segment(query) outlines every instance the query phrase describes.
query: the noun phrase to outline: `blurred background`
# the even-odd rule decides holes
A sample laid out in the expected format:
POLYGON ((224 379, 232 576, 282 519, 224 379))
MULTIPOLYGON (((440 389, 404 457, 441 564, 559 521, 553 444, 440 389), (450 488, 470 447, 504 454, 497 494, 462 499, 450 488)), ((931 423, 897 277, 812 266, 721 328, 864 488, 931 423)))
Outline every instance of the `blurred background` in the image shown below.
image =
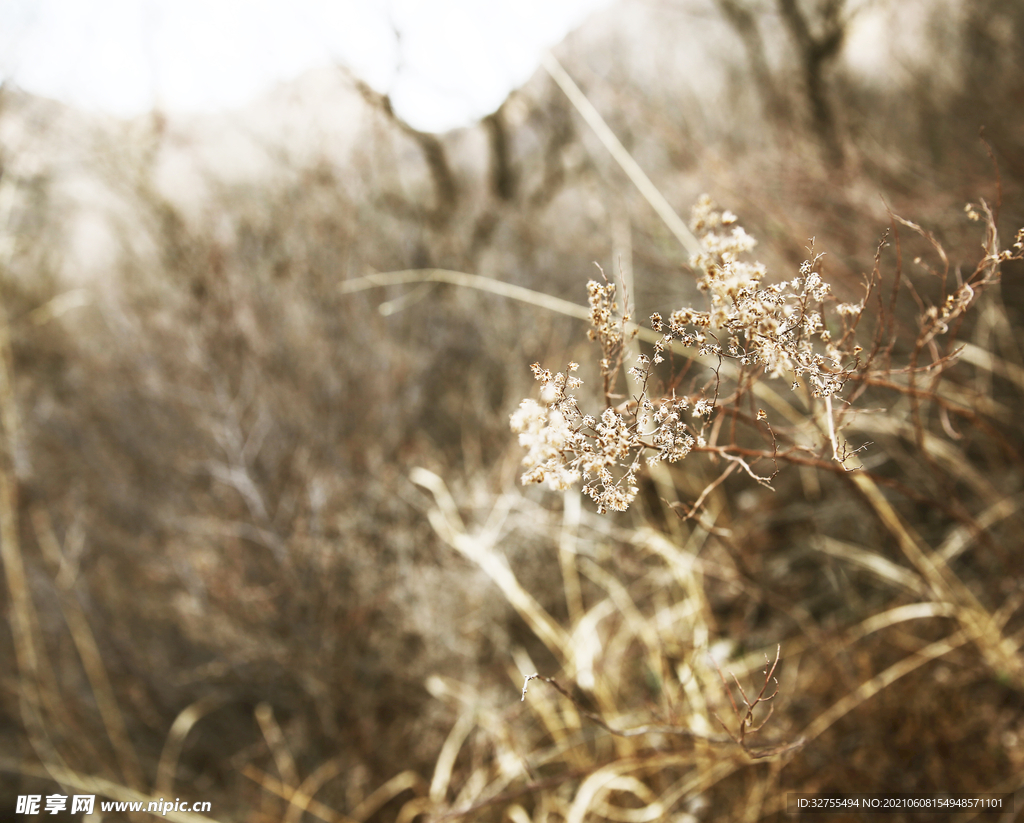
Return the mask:
POLYGON ((527 366, 577 361, 597 403, 595 356, 579 318, 485 290, 376 274, 438 269, 474 274, 582 305, 595 263, 629 283, 637 319, 684 306, 698 296, 688 256, 540 63, 549 49, 681 216, 704 191, 740 217, 772 279, 794 278, 812 243, 840 300, 858 300, 869 272, 913 284, 892 293, 893 339, 943 294, 934 270, 965 278, 981 260, 984 226, 966 219, 964 204, 987 200, 1005 246, 1024 222, 1024 6, 1016 0, 652 0, 507 3, 6 2, 0 2, 0 291, 2 306, 0 533, 4 574, 0 722, 0 809, 14 809, 16 796, 79 787, 212 801, 214 820, 783 820, 786 792, 994 791, 1024 794, 1022 556, 1024 269, 1014 260, 959 336, 973 346, 922 413, 912 393, 868 400, 867 462, 899 517, 992 616, 992 624, 938 654, 958 614, 908 566, 891 527, 842 475, 787 465, 769 492, 737 474, 715 488, 704 521, 681 521, 664 501, 672 492, 691 504, 720 470, 694 460, 645 487, 634 511, 600 519, 584 500, 517 485, 521 452, 507 419, 536 386, 527 366), (754 684, 777 643, 783 647, 774 717, 761 735, 786 751, 756 760, 731 742, 669 735, 632 743, 591 721, 589 711, 618 729, 656 722, 720 735, 713 713, 731 711, 708 654, 754 684), (618 774, 591 807, 579 800, 594 773, 623 761, 662 764, 639 779, 618 774), (651 535, 687 551, 702 573, 671 578, 651 535), (571 667, 537 629, 547 618, 575 640, 571 667), (539 682, 519 701, 528 666, 573 688, 575 703, 539 682), (438 524, 445 519, 492 541, 475 554, 438 524), (530 602, 497 583, 492 558, 501 557, 530 602), (930 608, 864 629, 864 620, 921 602, 930 608), (933 654, 884 684, 877 677, 926 648, 933 654))

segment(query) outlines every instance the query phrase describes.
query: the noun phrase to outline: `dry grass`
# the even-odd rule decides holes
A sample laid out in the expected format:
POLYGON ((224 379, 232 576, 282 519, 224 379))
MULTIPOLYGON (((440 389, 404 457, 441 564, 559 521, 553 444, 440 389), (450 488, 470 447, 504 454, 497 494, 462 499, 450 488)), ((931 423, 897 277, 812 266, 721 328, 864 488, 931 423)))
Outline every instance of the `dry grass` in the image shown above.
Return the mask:
MULTIPOLYGON (((105 160, 129 198, 146 242, 125 243, 110 285, 63 289, 47 249, 60 220, 44 180, 7 173, 0 350, 0 534, 8 628, 0 647, 12 662, 0 692, 0 805, 24 793, 85 792, 120 800, 174 796, 213 801, 213 820, 615 822, 785 819, 786 792, 1021 792, 1024 769, 1024 575, 1019 536, 1024 525, 1024 360, 1012 296, 1021 249, 998 234, 1022 214, 1012 150, 969 152, 950 138, 948 165, 924 175, 911 154, 890 145, 883 175, 877 151, 846 146, 841 171, 813 161, 814 134, 728 160, 713 176, 721 200, 751 220, 772 282, 813 274, 832 281, 840 301, 796 290, 792 305, 859 304, 830 327, 842 367, 778 379, 681 331, 673 337, 621 317, 702 305, 695 283, 732 263, 724 257, 678 272, 708 235, 686 224, 568 75, 552 60, 548 69, 642 195, 595 232, 585 203, 629 201, 600 158, 560 168, 572 128, 527 160, 540 183, 500 202, 453 201, 446 223, 410 194, 388 161, 365 188, 381 198, 363 201, 325 164, 291 170, 260 191, 223 185, 209 208, 231 225, 230 240, 154 192, 146 166, 105 160), (615 470, 631 476, 628 511, 599 516, 567 472, 559 494, 517 485, 523 453, 508 431, 509 416, 534 386, 527 364, 580 362, 579 403, 635 423, 645 398, 688 397, 694 442, 682 459, 644 466, 631 455, 615 470), (980 153, 995 192, 968 217, 949 167, 980 153), (595 258, 609 271, 586 307, 577 301, 595 258), (883 180, 893 184, 892 209, 864 205, 883 180), (596 345, 584 343, 581 321, 597 320, 596 345), (493 260, 507 261, 506 280, 469 273, 495 270, 493 260), (642 385, 624 373, 643 355, 642 385)), ((538 119, 573 121, 551 100, 537 102, 538 119)), ((557 397, 569 377, 538 371, 557 397)), ((666 168, 675 196, 693 181, 666 168)), ((653 126, 644 139, 672 141, 653 126)))

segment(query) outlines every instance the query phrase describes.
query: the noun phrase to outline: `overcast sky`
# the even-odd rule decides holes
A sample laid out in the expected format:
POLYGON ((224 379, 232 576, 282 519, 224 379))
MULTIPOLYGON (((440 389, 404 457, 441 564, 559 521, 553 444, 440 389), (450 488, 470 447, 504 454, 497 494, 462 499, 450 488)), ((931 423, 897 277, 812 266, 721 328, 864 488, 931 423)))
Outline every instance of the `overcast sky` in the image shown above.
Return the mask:
POLYGON ((391 93, 396 110, 413 125, 423 130, 441 130, 466 124, 494 110, 511 90, 523 83, 537 66, 539 57, 608 0, 263 0, 0 0, 0 75, 24 89, 89 108, 121 115, 134 115, 158 105, 169 110, 206 111, 243 104, 276 82, 294 77, 307 68, 343 62, 380 91, 391 93))

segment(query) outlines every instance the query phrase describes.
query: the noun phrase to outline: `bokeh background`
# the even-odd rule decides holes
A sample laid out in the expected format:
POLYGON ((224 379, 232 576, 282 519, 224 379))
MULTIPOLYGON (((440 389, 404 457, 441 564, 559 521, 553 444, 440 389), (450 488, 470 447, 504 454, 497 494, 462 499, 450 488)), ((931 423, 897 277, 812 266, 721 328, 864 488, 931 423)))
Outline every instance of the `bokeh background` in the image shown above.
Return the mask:
POLYGON ((812 243, 839 298, 856 300, 876 262, 887 289, 900 277, 891 330, 913 329, 926 303, 939 299, 940 244, 952 281, 975 270, 986 234, 964 214, 965 203, 987 201, 1006 246, 1024 221, 1024 6, 1014 0, 637 0, 589 7, 405 4, 289 10, 239 4, 124 5, 109 19, 82 4, 5 4, 0 122, 0 227, 3 627, 0 631, 0 810, 12 815, 17 795, 70 789, 211 801, 215 820, 784 820, 786 792, 1006 792, 1024 804, 1022 509, 1024 269, 1014 260, 957 333, 970 346, 921 411, 909 394, 866 398, 870 420, 854 433, 892 511, 992 619, 939 654, 963 618, 908 562, 892 523, 843 474, 785 465, 771 492, 736 474, 713 490, 703 520, 681 520, 667 500, 694 501, 722 471, 694 458, 647 482, 633 511, 599 518, 586 500, 517 485, 521 453, 507 419, 534 387, 528 364, 579 362, 597 401, 595 355, 579 318, 489 291, 425 279, 427 269, 474 274, 582 305, 596 264, 628 283, 637 318, 697 299, 687 255, 539 62, 548 47, 679 214, 705 192, 741 217, 773 279, 793 278, 812 243), (735 672, 750 695, 779 643, 779 694, 761 738, 779 751, 758 759, 720 735, 731 710, 712 660, 735 672), (588 714, 619 730, 654 723, 694 732, 617 737, 588 714), (279 34, 278 75, 245 67, 279 34), (566 633, 573 654, 560 657, 540 627, 546 619, 566 633), (530 667, 570 689, 571 699, 538 682, 519 700, 530 667), (194 75, 176 74, 177 59, 193 54, 194 75), (891 216, 918 224, 934 243, 891 216))

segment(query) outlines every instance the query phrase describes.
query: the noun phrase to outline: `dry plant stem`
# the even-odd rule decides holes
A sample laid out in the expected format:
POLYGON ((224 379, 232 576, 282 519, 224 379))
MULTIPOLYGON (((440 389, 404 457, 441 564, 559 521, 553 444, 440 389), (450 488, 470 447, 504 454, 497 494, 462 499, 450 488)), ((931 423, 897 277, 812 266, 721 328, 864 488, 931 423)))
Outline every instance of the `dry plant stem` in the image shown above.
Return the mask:
POLYGON ((301 805, 305 812, 327 823, 361 823, 360 820, 342 814, 308 796, 302 795, 279 780, 263 772, 249 763, 242 770, 243 775, 258 784, 265 790, 291 803, 295 802, 301 805))
POLYGON ((1024 369, 1019 365, 995 357, 989 352, 973 343, 968 342, 962 344, 960 351, 960 359, 992 373, 996 374, 1012 382, 1020 389, 1024 389, 1024 369))
POLYGON ((372 272, 362 277, 344 281, 339 285, 339 293, 345 294, 395 285, 438 282, 486 292, 565 315, 585 320, 589 318, 589 308, 569 301, 489 277, 463 272, 441 269, 417 269, 380 273, 372 272))
POLYGON ((749 700, 737 677, 731 673, 746 708, 745 714, 738 706, 728 684, 716 660, 715 666, 738 722, 737 731, 734 735, 716 712, 712 714, 730 736, 734 742, 747 751, 746 734, 759 732, 770 718, 774 709, 774 703, 769 708, 768 713, 759 725, 753 726, 753 713, 758 704, 771 700, 778 695, 778 681, 773 677, 781 656, 781 645, 778 645, 775 661, 771 663, 766 656, 765 661, 764 682, 753 703, 749 700), (775 691, 768 695, 764 694, 773 681, 776 685, 775 691))
MULTIPOLYGON (((640 809, 629 809, 602 802, 604 795, 622 785, 635 786, 639 783, 631 774, 660 774, 675 767, 692 766, 694 758, 692 754, 667 753, 619 759, 597 769, 581 784, 565 817, 567 823, 582 823, 591 812, 604 819, 635 819, 643 821, 664 819, 673 806, 682 798, 699 794, 736 771, 739 765, 727 758, 703 764, 678 782, 660 798, 640 809)), ((644 800, 640 793, 631 789, 630 793, 644 800)))
POLYGON ((504 558, 494 550, 493 543, 498 534, 469 535, 465 528, 443 480, 437 475, 423 468, 414 468, 410 474, 410 480, 431 492, 437 504, 428 511, 428 519, 439 537, 481 568, 501 590, 508 601, 526 621, 541 640, 561 659, 570 659, 570 637, 538 602, 519 584, 504 558))
POLYGON ((472 710, 465 712, 459 717, 442 746, 441 750, 436 761, 434 774, 429 789, 429 799, 436 804, 443 802, 446 796, 451 781, 452 773, 456 759, 466 739, 472 731, 476 724, 474 713, 472 710))
MULTIPOLYGON (((872 615, 844 632, 838 637, 828 638, 827 653, 833 657, 852 644, 883 629, 913 620, 929 620, 937 618, 956 618, 956 608, 951 605, 928 601, 900 606, 872 615)), ((790 656, 794 657, 810 651, 820 655, 826 637, 797 637, 789 641, 790 656)), ((748 674, 764 664, 759 660, 755 663, 754 658, 764 658, 767 652, 753 653, 740 660, 734 669, 739 669, 741 673, 748 674)))
MULTIPOLYGON (((574 705, 570 703, 568 707, 558 706, 552 701, 541 701, 530 706, 538 715, 546 732, 553 742, 552 751, 562 755, 567 766, 571 769, 585 769, 589 760, 587 753, 580 748, 582 723, 574 705)), ((514 656, 517 667, 522 669, 524 663, 531 662, 523 649, 515 649, 514 656)), ((532 779, 537 779, 536 766, 525 762, 526 771, 532 779)))
POLYGON ((804 730, 802 737, 809 741, 817 737, 837 721, 847 714, 897 680, 928 662, 938 658, 967 643, 969 639, 963 631, 957 631, 944 639, 933 643, 911 654, 861 685, 814 719, 804 730))
POLYGON ((39 659, 33 638, 34 608, 24 566, 19 537, 18 500, 14 466, 20 447, 20 427, 13 381, 12 357, 6 311, 0 306, 0 425, 3 431, 0 446, 0 551, 11 604, 11 624, 17 668, 20 710, 31 745, 44 766, 54 774, 65 766, 48 733, 42 711, 39 675, 39 659))
MULTIPOLYGON (((135 749, 129 737, 123 715, 119 707, 97 644, 85 613, 73 592, 64 591, 58 586, 60 605, 83 666, 124 779, 129 786, 143 786, 145 782, 135 749)), ((55 578, 64 564, 63 552, 53 530, 52 524, 46 511, 37 507, 31 510, 31 518, 40 548, 48 558, 55 578)), ((161 792, 158 778, 156 793, 161 792)))
POLYGON ((998 624, 967 587, 940 558, 936 561, 929 549, 923 545, 902 520, 869 477, 859 472, 852 477, 883 524, 895 537, 900 548, 929 584, 937 599, 955 605, 956 616, 962 627, 963 637, 975 643, 995 670, 1012 678, 1020 686, 1024 681, 1024 661, 1019 650, 1019 644, 1003 635, 998 624))
POLYGON ((346 759, 342 754, 326 761, 316 768, 298 787, 289 799, 289 805, 282 823, 301 823, 302 818, 310 803, 314 802, 315 795, 323 785, 344 772, 347 767, 346 759))
POLYGON ((681 503, 676 503, 671 505, 687 511, 683 518, 685 520, 689 520, 698 516, 707 498, 715 489, 719 487, 724 480, 736 469, 738 464, 730 461, 730 465, 713 481, 705 487, 691 507, 681 503))
POLYGON ((172 792, 179 759, 189 732, 196 723, 206 715, 223 705, 224 700, 216 696, 208 696, 191 704, 176 717, 168 731, 158 764, 154 793, 167 795, 172 792))
MULTIPOLYGON (((767 672, 765 685, 753 703, 746 703, 749 707, 747 715, 741 722, 740 735, 733 735, 717 715, 715 716, 727 731, 727 737, 704 734, 693 729, 665 724, 651 724, 625 729, 619 729, 611 725, 602 717, 586 708, 554 678, 533 674, 525 676, 522 692, 522 701, 526 696, 530 680, 536 679, 548 684, 573 704, 582 715, 614 736, 628 738, 652 734, 662 734, 686 737, 714 744, 737 743, 752 759, 761 759, 793 750, 805 744, 802 739, 793 743, 767 747, 751 748, 743 738, 747 731, 756 732, 762 728, 770 717, 771 713, 755 728, 749 728, 753 709, 758 703, 772 699, 778 692, 765 696, 765 691, 778 662, 778 658, 771 666, 771 671, 767 672)), ((739 711, 733 702, 738 717, 739 711)))
MULTIPOLYGON (((937 507, 950 517, 970 528, 978 535, 979 531, 975 522, 945 502, 936 500, 892 478, 884 477, 866 469, 859 469, 855 472, 850 472, 830 458, 826 460, 811 456, 807 456, 805 448, 795 447, 774 455, 779 459, 797 466, 804 466, 833 474, 854 476, 862 474, 869 478, 874 485, 887 487, 909 500, 937 507)), ((765 460, 772 458, 773 454, 766 451, 754 449, 740 449, 733 447, 732 451, 754 460, 760 459, 765 460)), ((722 447, 698 447, 693 451, 715 454, 719 454, 723 451, 722 447)))
POLYGON ((618 729, 610 725, 599 715, 587 709, 567 690, 555 679, 537 674, 526 676, 521 699, 525 700, 529 682, 535 679, 550 685, 573 704, 581 714, 611 734, 620 737, 634 737, 649 734, 662 733, 702 739, 715 743, 728 743, 731 738, 710 736, 699 733, 691 729, 660 724, 652 724, 626 729, 618 729))
POLYGON ((12 382, 10 345, 7 332, 6 315, 0 315, 0 422, 3 428, 3 441, 0 453, 0 543, 11 606, 11 624, 17 664, 23 684, 31 682, 33 689, 37 675, 37 654, 33 643, 31 613, 33 609, 18 537, 18 507, 13 468, 13 460, 18 447, 18 421, 12 382))
POLYGON ((588 767, 569 771, 550 777, 531 782, 515 789, 511 789, 463 808, 448 810, 431 816, 431 821, 439 821, 464 817, 485 809, 511 801, 528 794, 533 794, 556 787, 590 773, 592 767, 588 767))
POLYGON ((360 822, 367 819, 388 802, 405 791, 412 791, 418 795, 425 795, 428 790, 426 783, 419 775, 411 771, 404 771, 393 777, 387 781, 368 796, 352 810, 351 817, 360 822))
MULTIPOLYGON (((45 725, 47 735, 53 734, 54 742, 66 737, 62 730, 74 728, 77 720, 69 714, 67 702, 61 691, 54 666, 48 655, 39 613, 34 608, 30 614, 33 645, 40 652, 36 662, 36 694, 39 702, 35 709, 39 718, 45 725)), ((95 744, 100 741, 81 739, 81 756, 99 758, 101 755, 95 744)))
POLYGON ((687 252, 691 255, 700 252, 700 244, 686 225, 621 143, 598 112, 553 55, 547 52, 542 60, 545 68, 593 130, 609 152, 687 252))
POLYGON ((930 593, 930 589, 920 576, 905 568, 882 557, 875 552, 826 536, 821 536, 811 540, 811 545, 817 550, 842 559, 850 564, 869 571, 875 575, 877 579, 882 580, 897 588, 919 597, 925 597, 930 593))
POLYGON ((417 797, 406 802, 401 808, 395 819, 395 823, 414 823, 417 817, 424 815, 428 815, 434 808, 434 802, 427 797, 417 797))
POLYGON ((579 576, 576 566, 576 541, 580 525, 581 509, 580 494, 569 492, 564 495, 563 506, 563 519, 559 543, 559 560, 562 572, 563 584, 568 609, 570 626, 574 627, 578 625, 584 614, 584 607, 579 576))
POLYGON ((295 761, 288 747, 281 729, 275 718, 272 707, 266 702, 259 704, 255 710, 255 716, 274 759, 276 765, 284 783, 294 789, 299 785, 299 779, 295 761))

